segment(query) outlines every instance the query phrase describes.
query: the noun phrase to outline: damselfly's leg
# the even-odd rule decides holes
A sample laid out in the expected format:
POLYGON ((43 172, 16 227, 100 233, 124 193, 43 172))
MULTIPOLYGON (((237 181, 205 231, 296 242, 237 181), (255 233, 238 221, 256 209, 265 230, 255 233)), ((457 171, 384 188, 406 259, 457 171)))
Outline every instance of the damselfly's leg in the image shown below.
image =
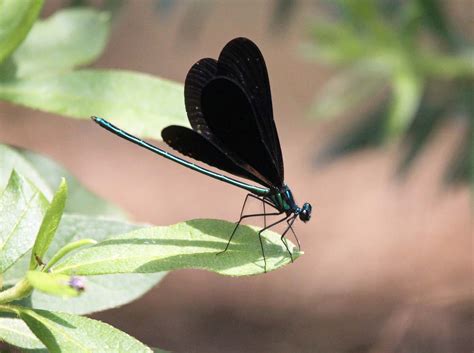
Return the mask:
POLYGON ((248 194, 247 194, 242 207, 239 219, 236 224, 233 230, 224 250, 220 252, 219 251, 216 255, 226 252, 229 246, 234 234, 235 233, 243 218, 245 218, 243 215, 243 214, 248 198, 251 197, 259 199, 259 198, 250 193, 248 194))
POLYGON ((248 198, 251 197, 257 200, 262 201, 262 202, 264 205, 264 214, 265 212, 265 204, 267 204, 275 208, 274 205, 273 205, 263 198, 263 197, 261 198, 250 193, 248 194, 247 194, 245 199, 241 210, 240 217, 242 217, 248 198))
POLYGON ((262 255, 264 260, 264 271, 266 274, 266 259, 263 244, 262 237, 262 233, 266 230, 288 219, 288 216, 285 216, 285 217, 273 223, 266 227, 265 227, 258 232, 260 244, 261 246, 262 255))
MULTIPOLYGON (((275 206, 275 205, 269 202, 263 198, 259 198, 255 197, 258 199, 262 201, 263 211, 264 225, 264 229, 267 225, 266 220, 266 216, 269 215, 274 215, 272 214, 267 214, 266 211, 266 204, 269 205, 278 211, 279 211, 275 206)), ((280 214, 283 213, 282 211, 280 214)))
POLYGON ((265 202, 266 201, 262 200, 263 209, 264 217, 263 215, 264 221, 264 227, 266 227, 266 213, 265 206, 265 202))
POLYGON ((279 215, 284 212, 280 212, 269 213, 267 214, 264 210, 264 213, 255 214, 243 215, 246 203, 249 197, 252 197, 258 200, 261 200, 264 204, 267 203, 271 205, 271 204, 267 202, 267 201, 256 196, 252 194, 247 194, 247 195, 244 201, 239 220, 237 221, 235 226, 228 241, 224 250, 220 252, 219 252, 215 255, 218 255, 227 251, 230 245, 232 239, 242 220, 246 218, 256 217, 260 216, 264 216, 264 217, 268 215, 271 216, 275 215, 279 215))
MULTIPOLYGON (((289 229, 290 231, 290 228, 293 232, 292 227, 292 225, 294 222, 296 218, 296 216, 293 217, 289 219, 287 218, 286 220, 288 224, 288 226, 281 236, 281 240, 284 245, 285 245, 286 249, 290 256, 291 262, 295 261, 293 259, 293 257, 291 252, 289 249, 285 236, 289 229)), ((297 237, 296 239, 298 240, 297 237)), ((299 241, 298 244, 299 246, 299 241)), ((294 232, 293 233, 294 235, 294 232)))
POLYGON ((288 227, 291 231, 296 241, 298 246, 298 250, 301 250, 301 246, 298 238, 292 227, 293 224, 296 217, 295 216, 292 220, 290 219, 287 220, 288 226, 288 227), (290 223, 291 220, 291 225, 290 223))
POLYGON ((275 213, 271 213, 263 214, 265 213, 253 214, 245 215, 240 217, 233 230, 224 250, 220 252, 219 252, 215 255, 218 255, 227 251, 230 245, 232 239, 234 235, 242 220, 246 218, 256 217, 268 215, 271 216, 276 215, 280 215, 284 212, 273 212, 275 213))
POLYGON ((246 204, 249 197, 255 197, 254 195, 249 193, 249 194, 246 195, 241 211, 240 215, 240 219, 242 217, 246 204))

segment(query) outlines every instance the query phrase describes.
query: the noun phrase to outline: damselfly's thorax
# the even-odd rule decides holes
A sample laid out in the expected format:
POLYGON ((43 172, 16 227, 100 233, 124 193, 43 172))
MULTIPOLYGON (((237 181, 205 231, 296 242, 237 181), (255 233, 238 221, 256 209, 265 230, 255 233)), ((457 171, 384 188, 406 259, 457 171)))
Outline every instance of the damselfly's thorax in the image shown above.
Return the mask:
POLYGON ((303 222, 307 222, 311 217, 312 206, 308 203, 304 203, 303 207, 299 207, 296 202, 291 191, 287 185, 285 185, 279 189, 275 189, 271 194, 266 197, 269 201, 273 203, 276 208, 284 212, 288 215, 292 214, 297 215, 303 222))
POLYGON ((279 210, 288 214, 292 213, 299 208, 296 204, 292 192, 285 184, 282 188, 274 188, 266 198, 279 210))

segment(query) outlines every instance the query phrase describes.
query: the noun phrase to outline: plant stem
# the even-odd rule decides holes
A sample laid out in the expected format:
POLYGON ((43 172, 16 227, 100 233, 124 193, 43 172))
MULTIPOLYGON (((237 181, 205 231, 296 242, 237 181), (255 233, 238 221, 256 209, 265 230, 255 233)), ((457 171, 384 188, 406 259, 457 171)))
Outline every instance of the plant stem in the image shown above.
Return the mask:
POLYGON ((25 279, 23 279, 20 281, 14 286, 4 291, 0 292, 0 304, 2 304, 17 300, 18 300, 27 296, 31 293, 33 289, 29 282, 25 279))
POLYGON ((70 243, 66 245, 62 248, 49 260, 47 264, 42 271, 44 272, 48 272, 58 261, 71 252, 81 247, 88 245, 92 245, 97 244, 97 241, 93 239, 82 239, 77 241, 70 243))
POLYGON ((0 312, 5 312, 15 314, 18 316, 19 316, 19 311, 16 309, 19 308, 15 306, 5 305, 0 304, 0 312))

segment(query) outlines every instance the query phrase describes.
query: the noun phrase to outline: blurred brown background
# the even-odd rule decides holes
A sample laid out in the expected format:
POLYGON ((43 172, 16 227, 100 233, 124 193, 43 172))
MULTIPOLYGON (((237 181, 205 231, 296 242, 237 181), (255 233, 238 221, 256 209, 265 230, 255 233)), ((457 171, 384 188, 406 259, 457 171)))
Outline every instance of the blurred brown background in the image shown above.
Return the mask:
MULTIPOLYGON (((295 263, 279 271, 249 278, 230 278, 202 271, 187 270, 170 273, 159 286, 137 301, 124 307, 95 315, 150 345, 177 352, 467 352, 473 349, 472 336, 472 227, 469 188, 465 186, 447 187, 441 183, 441 174, 449 159, 462 127, 454 123, 443 127, 403 183, 394 177, 399 146, 359 152, 322 168, 314 167, 314 155, 349 118, 322 124, 308 119, 308 109, 317 90, 333 74, 329 70, 303 59, 299 47, 305 37, 308 22, 314 15, 321 15, 317 2, 303 2, 293 14, 289 26, 276 33, 272 29, 273 1, 216 1, 212 2, 182 1, 170 13, 159 15, 154 9, 155 1, 127 2, 115 21, 110 42, 105 54, 94 66, 141 71, 181 82, 193 63, 203 57, 216 57, 226 41, 238 36, 247 36, 257 43, 265 56, 271 81, 275 116, 285 159, 286 179, 299 203, 306 201, 313 203, 313 219, 307 224, 298 223, 296 227, 305 255, 295 263)), ((45 154, 60 162, 93 191, 122 207, 137 221, 163 225, 194 218, 212 218, 236 220, 245 195, 243 191, 182 168, 112 136, 88 121, 74 121, 2 103, 0 107, 0 140, 45 154)), ((63 4, 59 1, 47 1, 45 16, 63 4)))

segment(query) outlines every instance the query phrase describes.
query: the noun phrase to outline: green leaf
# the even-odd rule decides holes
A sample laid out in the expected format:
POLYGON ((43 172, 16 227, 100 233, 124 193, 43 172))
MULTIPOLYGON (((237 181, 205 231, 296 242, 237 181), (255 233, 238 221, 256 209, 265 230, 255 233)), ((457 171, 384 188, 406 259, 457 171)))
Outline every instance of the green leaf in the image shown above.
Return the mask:
POLYGON ((28 77, 67 70, 80 65, 88 64, 97 59, 104 49, 108 39, 110 16, 104 12, 99 12, 90 8, 69 8, 57 12, 47 19, 36 23, 26 39, 13 55, 17 68, 17 77, 28 77))
POLYGON ((120 218, 124 218, 124 212, 117 207, 100 198, 88 190, 74 177, 67 171, 55 162, 38 154, 22 149, 18 149, 5 145, 0 145, 0 191, 4 188, 13 169, 35 184, 45 197, 50 201, 53 196, 54 189, 60 182, 62 177, 66 178, 68 185, 68 201, 64 212, 94 215, 108 215, 120 218))
MULTIPOLYGON (((30 297, 21 301, 20 305, 42 309, 69 312, 79 314, 86 314, 119 306, 135 300, 149 290, 164 277, 165 273, 154 273, 150 274, 130 274, 106 275, 87 277, 87 289, 81 296, 65 300, 47 295, 35 290, 30 297)), ((86 236, 98 241, 102 241, 113 235, 126 233, 141 227, 130 223, 100 218, 65 214, 62 219, 55 238, 45 257, 46 262, 66 244, 82 239, 86 236)), ((11 285, 19 281, 28 269, 30 257, 21 260, 5 273, 5 284, 11 285)))
POLYGON ((454 55, 447 55, 435 53, 420 53, 416 61, 420 63, 420 69, 424 75, 438 79, 448 81, 456 79, 467 80, 474 78, 474 48, 467 50, 454 55))
MULTIPOLYGON (((140 229, 129 233, 110 238, 93 246, 78 251, 53 268, 54 272, 67 274, 88 275, 94 275, 116 273, 147 273, 177 269, 190 268, 204 269, 226 275, 238 276, 259 274, 264 271, 262 254, 256 228, 252 228, 248 226, 240 226, 228 251, 218 256, 215 255, 224 249, 235 224, 229 222, 214 220, 193 220, 166 227, 157 227, 140 229)), ((263 238, 268 271, 274 270, 290 262, 290 258, 278 234, 267 230, 263 238)), ((301 253, 288 241, 295 258, 299 257, 301 253)))
POLYGON ((74 288, 70 285, 71 276, 53 273, 42 272, 36 271, 28 271, 27 276, 28 281, 32 287, 45 293, 63 297, 75 297, 83 293, 82 291, 74 288))
POLYGON ((358 66, 354 66, 346 70, 341 71, 341 73, 337 74, 324 85, 317 94, 317 99, 311 109, 311 115, 316 118, 322 120, 331 119, 352 109, 381 91, 387 80, 383 76, 370 71, 370 69, 358 66))
POLYGON ((0 81, 5 81, 14 80, 16 75, 17 68, 16 64, 11 56, 9 56, 9 57, 5 59, 3 63, 0 63, 0 81))
POLYGON ((166 273, 155 273, 151 274, 135 274, 103 275, 90 277, 86 277, 86 290, 78 297, 70 298, 66 300, 58 298, 36 291, 32 293, 31 297, 21 301, 21 303, 29 307, 67 312, 78 314, 89 314, 118 307, 138 299, 152 288, 164 277, 166 273))
POLYGON ((53 193, 47 182, 43 178, 34 165, 24 158, 20 152, 9 146, 0 144, 0 192, 5 188, 12 172, 14 170, 32 182, 49 201, 52 197, 53 193))
MULTIPOLYGON (((311 31, 315 39, 312 43, 307 43, 303 48, 305 55, 309 58, 321 59, 326 62, 342 64, 353 63, 367 56, 369 48, 363 48, 359 39, 353 28, 343 23, 337 23, 325 21, 319 21, 312 26, 311 31)), ((367 45, 372 43, 366 43, 367 45)))
POLYGON ((25 322, 34 334, 40 339, 50 352, 55 353, 82 353, 98 352, 105 353, 132 352, 136 353, 143 352, 152 353, 151 349, 147 347, 134 338, 123 332, 109 325, 99 321, 71 314, 38 310, 32 310, 18 307, 17 310, 21 319, 25 322))
POLYGON ((31 248, 35 240, 36 235, 44 216, 48 203, 39 190, 25 179, 13 171, 8 184, 6 188, 0 197, 0 273, 3 273, 31 248))
POLYGON ((47 353, 45 346, 41 342, 31 331, 28 327, 22 320, 14 318, 0 318, 0 341, 3 341, 13 346, 16 346, 24 351, 28 350, 29 351, 34 350, 35 353, 47 353))
POLYGON ((393 96, 388 117, 386 133, 389 138, 397 137, 404 133, 411 123, 416 114, 423 93, 424 83, 421 77, 418 76, 415 72, 408 68, 404 68, 399 70, 393 77, 393 96))
POLYGON ((181 84, 135 72, 108 70, 79 70, 77 71, 10 82, 0 83, 0 99, 53 113, 77 118, 88 119, 93 115, 102 117, 139 136, 157 139, 161 139, 161 130, 171 124, 188 125, 188 120, 184 107, 183 88, 181 84))
POLYGON ((62 217, 65 206, 67 197, 67 185, 65 179, 62 179, 61 183, 47 210, 35 241, 32 252, 29 269, 32 270, 39 266, 37 259, 42 259, 53 240, 62 217))
POLYGON ((43 0, 24 0, 20 1, 16 0, 0 0, 0 63, 14 51, 25 38, 34 22, 39 14, 43 4, 43 0))
POLYGON ((25 150, 19 150, 19 152, 25 160, 31 164, 36 169, 50 189, 53 190, 61 181, 64 176, 68 185, 68 201, 66 205, 65 212, 72 213, 76 213, 86 215, 91 215, 112 216, 118 218, 125 218, 125 212, 107 201, 102 199, 90 191, 84 186, 72 175, 65 169, 57 163, 52 160, 38 154, 25 150))

